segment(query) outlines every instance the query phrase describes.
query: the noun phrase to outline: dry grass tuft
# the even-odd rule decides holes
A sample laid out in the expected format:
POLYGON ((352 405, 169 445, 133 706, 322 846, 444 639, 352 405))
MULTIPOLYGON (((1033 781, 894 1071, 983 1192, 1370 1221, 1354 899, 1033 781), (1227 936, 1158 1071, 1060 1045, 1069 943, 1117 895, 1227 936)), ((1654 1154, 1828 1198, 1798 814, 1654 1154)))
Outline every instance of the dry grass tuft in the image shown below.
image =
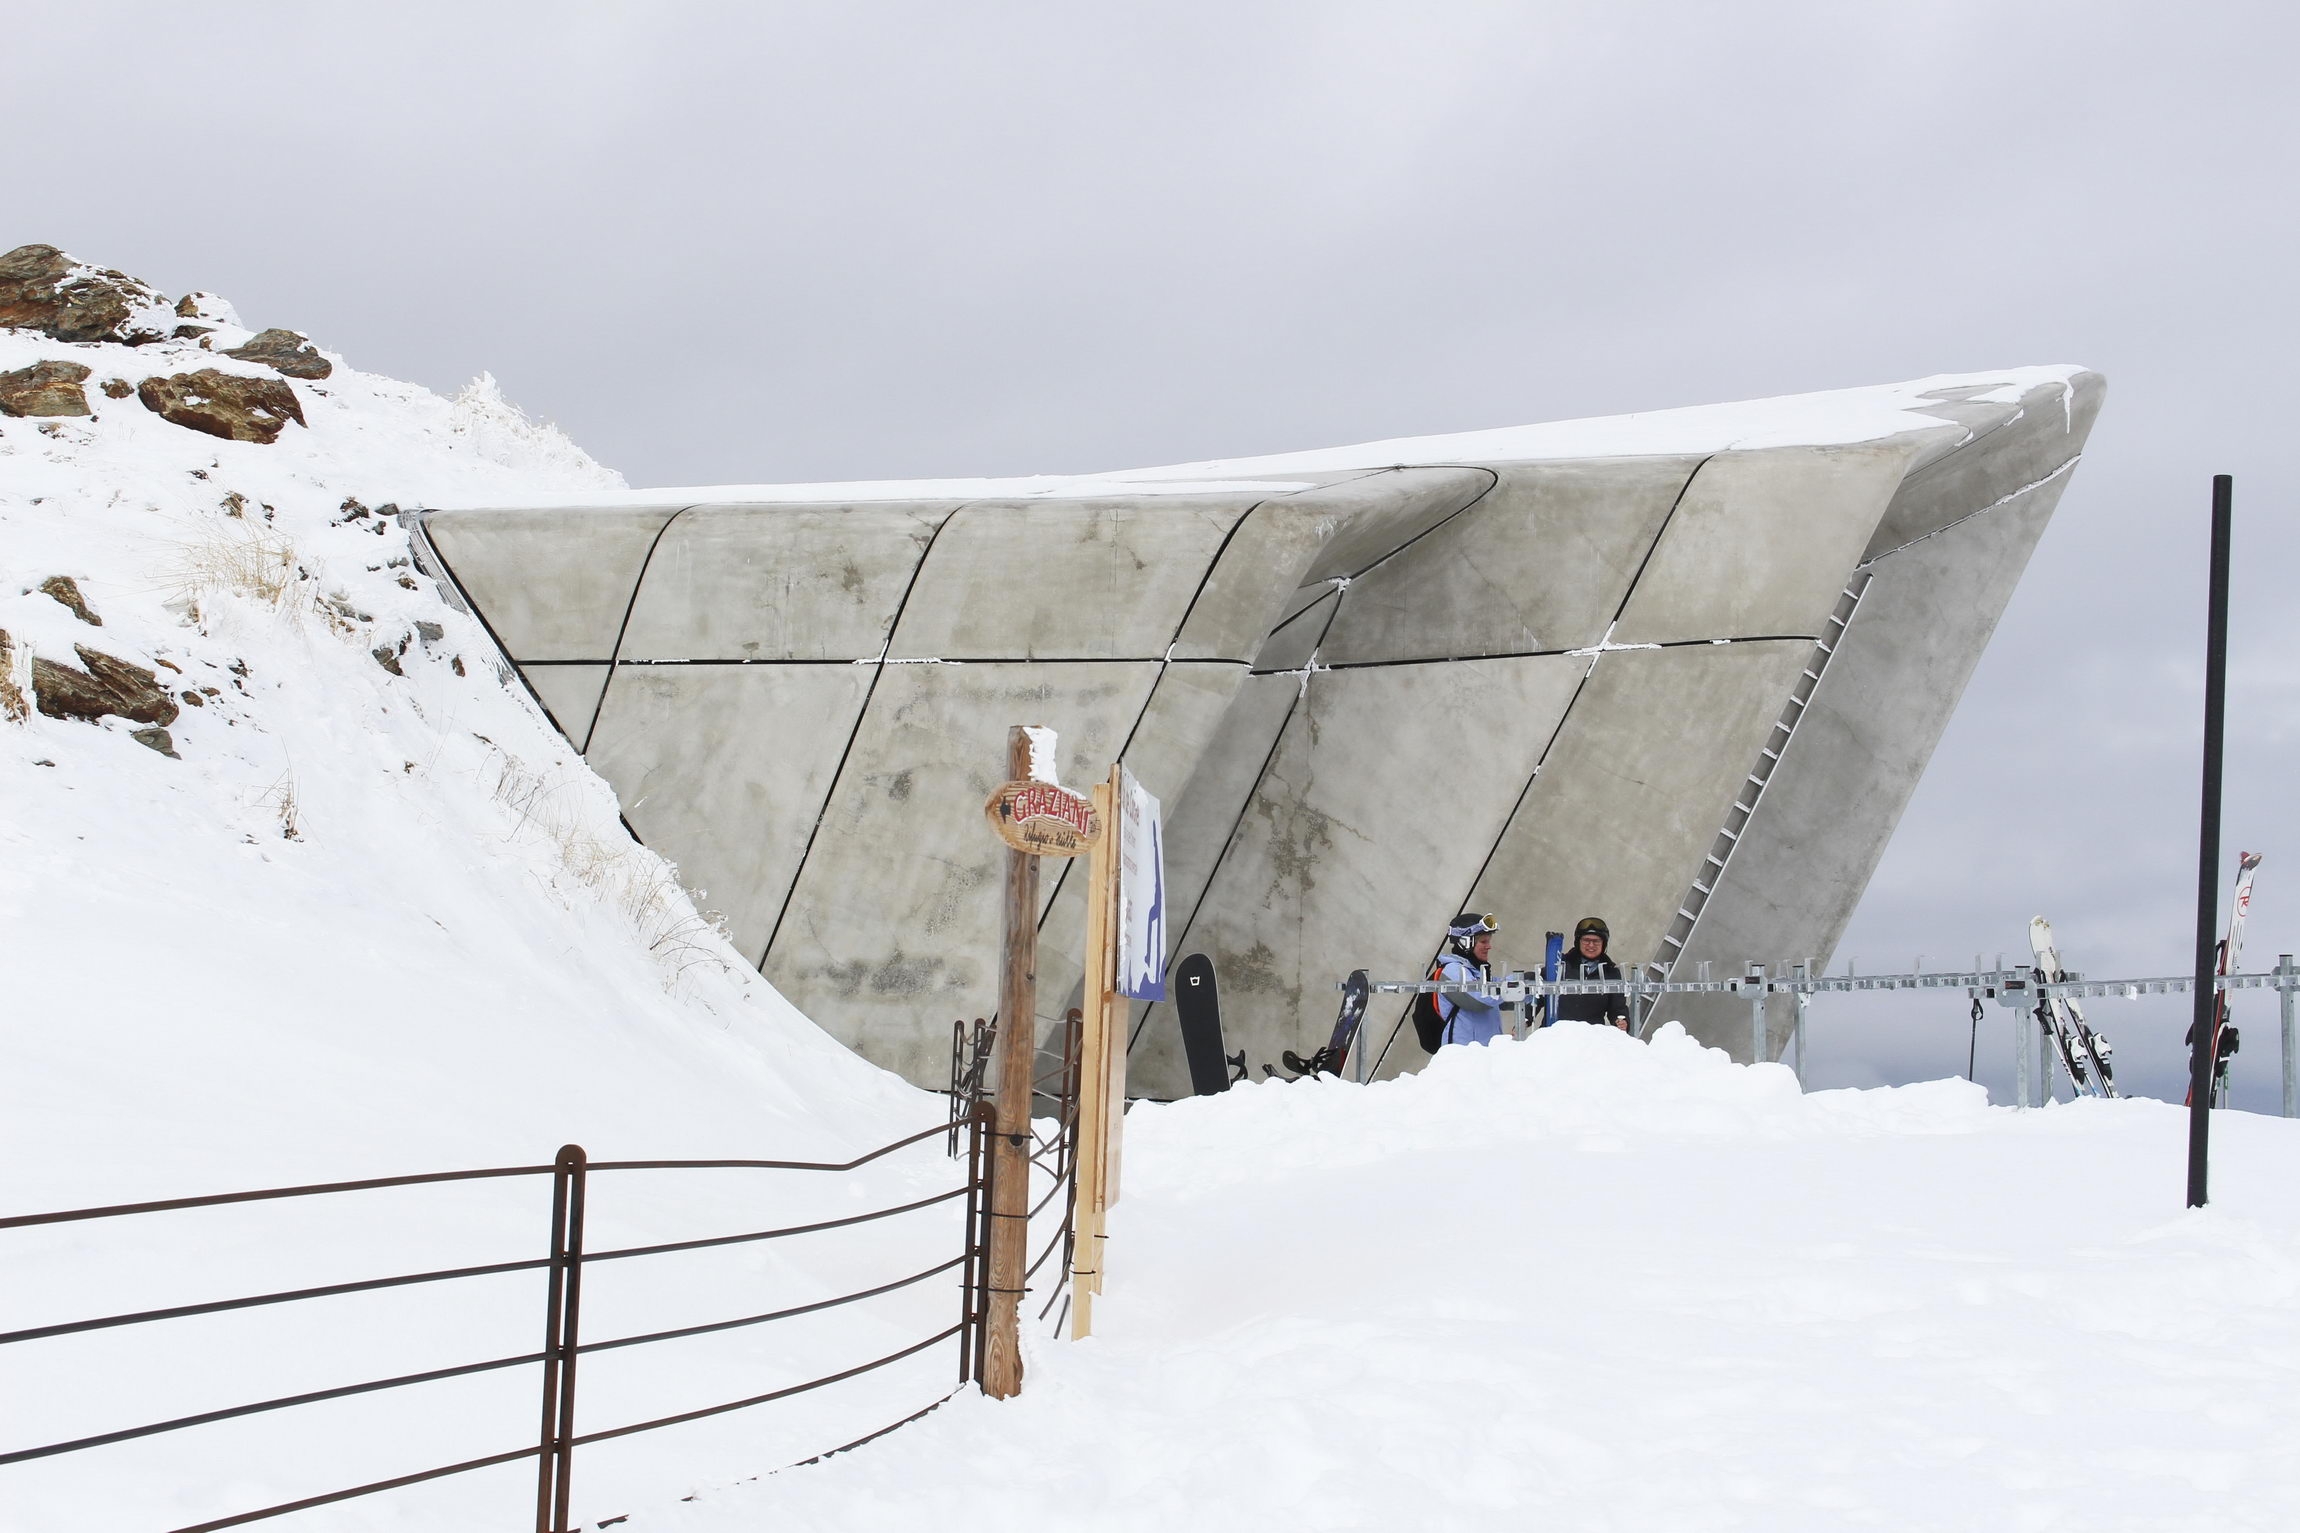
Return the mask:
POLYGON ((558 869, 551 885, 563 899, 588 898, 611 908, 629 927, 663 972, 664 989, 675 994, 696 968, 733 972, 724 957, 725 932, 717 917, 697 909, 666 860, 619 832, 608 838, 593 831, 597 811, 587 812, 586 800, 598 787, 585 770, 569 765, 535 770, 507 752, 493 747, 491 796, 513 816, 511 839, 548 846, 558 869))
POLYGON ((195 611, 222 596, 244 600, 297 618, 310 603, 303 588, 311 583, 299 566, 295 546, 287 536, 269 524, 247 519, 222 519, 204 524, 196 535, 177 545, 162 575, 173 595, 195 611))

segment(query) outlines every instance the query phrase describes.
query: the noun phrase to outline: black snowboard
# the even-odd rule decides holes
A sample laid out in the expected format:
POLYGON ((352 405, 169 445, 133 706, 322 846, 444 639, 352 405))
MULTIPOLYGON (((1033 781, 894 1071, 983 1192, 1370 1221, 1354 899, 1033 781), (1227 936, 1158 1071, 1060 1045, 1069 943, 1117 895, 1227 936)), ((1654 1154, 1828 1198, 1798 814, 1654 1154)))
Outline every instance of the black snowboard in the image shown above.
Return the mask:
POLYGON ((1225 1059, 1216 981, 1212 962, 1205 954, 1190 954, 1183 958, 1171 977, 1172 992, 1194 1095, 1211 1095, 1225 1091, 1232 1079, 1225 1059))
MULTIPOLYGON (((1329 1043, 1306 1059, 1289 1050, 1282 1052, 1282 1061, 1294 1078, 1320 1074, 1340 1075, 1344 1071, 1371 992, 1371 985, 1365 970, 1352 971, 1342 988, 1344 996, 1329 1043)), ((1275 1078, 1275 1070, 1264 1069, 1275 1078)))

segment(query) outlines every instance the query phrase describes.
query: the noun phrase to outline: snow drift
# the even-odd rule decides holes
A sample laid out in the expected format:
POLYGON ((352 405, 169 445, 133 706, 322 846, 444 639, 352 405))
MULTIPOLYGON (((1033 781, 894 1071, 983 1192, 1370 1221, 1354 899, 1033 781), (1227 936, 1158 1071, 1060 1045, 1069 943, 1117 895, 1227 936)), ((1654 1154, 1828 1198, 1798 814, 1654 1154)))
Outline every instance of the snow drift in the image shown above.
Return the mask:
POLYGON ((1481 1049, 1443 1050, 1420 1075, 1376 1084, 1259 1082, 1214 1098, 1138 1106, 1128 1115, 1127 1196, 1111 1217, 1109 1283, 1090 1342, 1038 1345, 1024 1394, 1003 1404, 966 1396, 870 1450, 634 1515, 631 1533, 918 1529, 961 1507, 993 1506, 1015 1528, 1112 1529, 1716 1530, 2282 1528, 2300 1491, 2300 1462, 2285 1426, 2300 1395, 2300 1124, 2227 1112, 2216 1117, 2214 1205, 2182 1212, 2184 1113, 2161 1101, 2085 1101, 2032 1112, 1992 1107, 1965 1081, 1800 1095, 1783 1067, 1736 1065, 1667 1026, 1649 1048, 1611 1029, 1565 1026, 1481 1049))
MULTIPOLYGON (((417 569, 391 504, 457 495, 610 489, 621 481, 481 379, 453 400, 358 370, 294 337, 270 351, 287 369, 232 354, 261 338, 206 294, 177 305, 186 334, 159 334, 153 301, 135 294, 116 340, 0 328, 0 374, 55 380, 31 407, 89 410, 0 418, 0 619, 19 716, 0 718, 0 913, 10 950, 0 1107, 7 1213, 486 1165, 537 1164, 572 1140, 598 1158, 733 1156, 842 1159, 936 1120, 941 1105, 835 1045, 753 973, 661 860, 629 839, 613 800, 496 661, 489 638, 417 569), (184 425, 145 400, 151 380, 216 374, 290 398, 269 443, 184 425), (105 674, 121 677, 138 717, 49 717, 105 674)), ((463 1298, 380 1296, 0 1348, 0 1442, 22 1447, 276 1395, 531 1349, 539 1312, 527 1277, 463 1298)), ((540 1253, 547 1191, 488 1184, 0 1233, 10 1297, 0 1328, 540 1253)), ((270 1416, 1 1470, 0 1528, 161 1528, 517 1444, 532 1431, 531 1369, 516 1376, 270 1416)), ((881 1425, 949 1387, 941 1352, 918 1372, 774 1419, 772 1411, 600 1451, 589 1481, 604 1503, 801 1457, 881 1425)), ((707 1260, 605 1283, 598 1335, 699 1321, 828 1294, 911 1254, 955 1249, 956 1215, 865 1243, 707 1260)), ((916 1308, 629 1365, 627 1387, 603 1364, 591 1426, 724 1399, 874 1355, 872 1343, 947 1323, 955 1297, 939 1285, 916 1308)), ((648 1177, 601 1188, 596 1239, 639 1241, 761 1227, 834 1198, 845 1213, 951 1180, 933 1144, 832 1187, 648 1177)), ((338 1509, 336 1526, 478 1526, 521 1505, 524 1464, 477 1489, 451 1484, 338 1509)))

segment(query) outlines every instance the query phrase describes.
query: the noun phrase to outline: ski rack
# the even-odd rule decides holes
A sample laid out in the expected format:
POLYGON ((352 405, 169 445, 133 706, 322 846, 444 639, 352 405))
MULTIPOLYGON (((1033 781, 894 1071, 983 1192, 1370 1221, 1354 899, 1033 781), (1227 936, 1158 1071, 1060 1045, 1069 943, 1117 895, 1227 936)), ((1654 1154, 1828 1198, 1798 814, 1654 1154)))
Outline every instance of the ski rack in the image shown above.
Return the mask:
MULTIPOLYGON (((1798 1011, 1793 1035, 1800 1077, 1804 1064, 1803 1033, 1805 1001, 1815 994, 1896 991, 1958 991, 2023 1013, 2047 999, 2120 998, 2193 993, 2194 975, 2095 980, 2067 970, 2058 981, 2042 981, 2033 967, 1998 967, 1867 975, 1814 973, 1812 962, 1777 967, 1748 962, 1739 974, 1718 978, 1703 972, 1695 979, 1545 980, 1535 971, 1513 971, 1470 985, 1431 980, 1373 981, 1372 992, 1398 994, 1465 992, 1515 1008, 1522 1020, 1529 999, 1619 993, 1631 1001, 1633 1030, 1643 1035, 1635 1017, 1647 999, 1664 995, 1705 994, 1749 997, 1752 1005, 1752 1041, 1755 1058, 1766 1056, 1762 1005, 1769 994, 1793 995, 1798 1011)), ((2300 1038, 2296 1038, 2296 998, 2300 998, 2300 966, 2286 953, 2273 970, 2212 976, 2215 991, 2272 990, 2280 995, 2283 1064, 2283 1117, 2300 1117, 2300 1038)))

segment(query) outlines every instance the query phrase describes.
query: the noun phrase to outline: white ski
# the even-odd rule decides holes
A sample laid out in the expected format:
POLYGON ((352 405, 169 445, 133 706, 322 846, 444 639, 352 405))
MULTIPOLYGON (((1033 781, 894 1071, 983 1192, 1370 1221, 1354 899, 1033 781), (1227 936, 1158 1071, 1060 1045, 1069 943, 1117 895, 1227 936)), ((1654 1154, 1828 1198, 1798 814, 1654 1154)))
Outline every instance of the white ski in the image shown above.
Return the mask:
MULTIPOLYGON (((2108 1055, 2113 1051, 2105 1038, 2090 1029, 2078 1004, 2071 998, 2049 997, 2038 1003, 2034 1016, 2054 1040, 2063 1068, 2078 1093, 2114 1099, 2117 1094, 2108 1055)), ((2050 923, 2040 915, 2031 921, 2032 951, 2038 978, 2048 983, 2065 978, 2050 923)))
MULTIPOLYGON (((2239 867, 2227 935, 2219 945, 2218 973, 2223 976, 2237 971, 2255 874, 2263 858, 2262 854, 2239 852, 2239 867)), ((2227 1099, 2229 1062, 2236 1050, 2234 1031, 2227 1026, 2228 994, 2222 990, 2214 1000, 2212 1048, 2213 1065, 2211 1105, 2224 1108, 2227 1099)))

